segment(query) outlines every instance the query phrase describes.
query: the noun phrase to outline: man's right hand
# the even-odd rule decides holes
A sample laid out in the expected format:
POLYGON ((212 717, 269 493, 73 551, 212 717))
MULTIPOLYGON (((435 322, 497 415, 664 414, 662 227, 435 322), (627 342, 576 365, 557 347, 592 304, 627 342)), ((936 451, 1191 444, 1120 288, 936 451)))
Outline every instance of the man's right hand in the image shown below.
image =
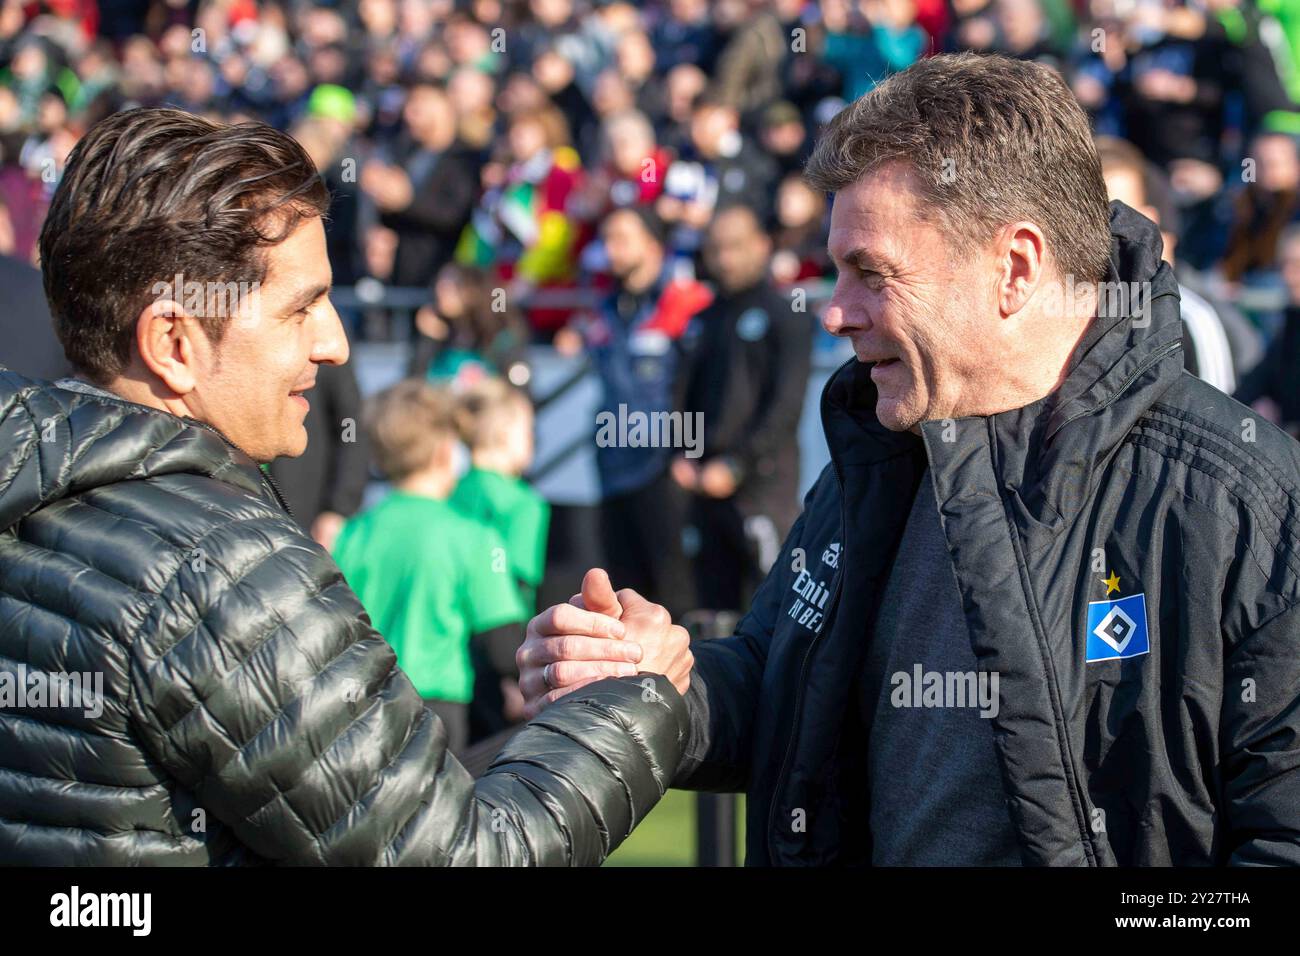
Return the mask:
POLYGON ((641 671, 666 675, 680 693, 685 694, 694 660, 689 649, 689 636, 683 627, 673 625, 665 608, 650 602, 629 588, 615 593, 605 571, 592 568, 584 578, 582 591, 566 605, 555 605, 535 617, 528 625, 526 638, 516 655, 520 673, 519 685, 525 699, 525 714, 530 719, 555 700, 589 683, 611 676, 632 676, 641 671))

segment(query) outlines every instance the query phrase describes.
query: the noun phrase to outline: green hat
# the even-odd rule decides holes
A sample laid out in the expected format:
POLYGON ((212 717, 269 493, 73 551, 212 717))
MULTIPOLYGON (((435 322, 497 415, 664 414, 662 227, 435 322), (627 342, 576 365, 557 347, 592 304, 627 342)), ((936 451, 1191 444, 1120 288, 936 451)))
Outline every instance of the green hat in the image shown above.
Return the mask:
POLYGON ((353 122, 356 114, 355 98, 350 91, 340 86, 331 84, 323 84, 316 87, 310 95, 307 108, 308 115, 336 120, 349 124, 353 122))

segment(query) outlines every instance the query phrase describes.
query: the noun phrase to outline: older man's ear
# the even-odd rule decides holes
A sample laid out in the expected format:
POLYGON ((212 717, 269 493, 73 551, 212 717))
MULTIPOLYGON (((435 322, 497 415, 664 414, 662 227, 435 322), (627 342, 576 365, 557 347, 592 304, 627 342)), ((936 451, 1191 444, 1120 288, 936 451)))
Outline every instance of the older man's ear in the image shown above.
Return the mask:
POLYGON ((998 307, 1003 316, 1013 316, 1023 309, 1043 280, 1045 267, 1046 239, 1041 229, 1031 222, 1023 221, 1008 225, 1003 232, 1002 258, 1005 265, 1000 278, 998 289, 998 307))

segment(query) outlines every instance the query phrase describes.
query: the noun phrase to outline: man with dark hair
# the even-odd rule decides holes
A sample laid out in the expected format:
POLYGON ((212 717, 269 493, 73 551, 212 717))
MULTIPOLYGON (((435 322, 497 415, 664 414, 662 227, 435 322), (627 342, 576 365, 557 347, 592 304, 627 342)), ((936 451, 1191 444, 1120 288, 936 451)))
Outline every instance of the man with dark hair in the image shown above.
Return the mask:
MULTIPOLYGON (((522 730, 477 783, 447 752, 447 728, 427 709, 328 554, 297 527, 260 463, 304 451, 303 419, 319 367, 345 363, 348 345, 329 297, 331 277, 321 220, 327 198, 316 170, 298 143, 262 123, 227 127, 176 111, 146 109, 116 114, 92 129, 73 151, 41 235, 42 268, 58 334, 80 377, 50 385, 0 370, 0 857, 11 864, 594 864, 603 858, 660 797, 680 753, 684 708, 677 687, 684 690, 691 655, 680 639, 671 661, 615 639, 648 607, 623 599, 623 621, 586 646, 596 663, 550 669, 556 682, 619 672, 600 661, 619 654, 648 675, 592 685, 577 702, 522 730)), ((556 624, 572 628, 590 615, 569 607, 556 624)))
POLYGON ((430 283, 440 268, 451 259, 457 240, 471 216, 479 191, 478 163, 471 152, 458 142, 456 112, 444 86, 422 82, 411 90, 403 110, 404 129, 393 164, 372 160, 362 170, 360 186, 378 210, 381 223, 397 232, 398 244, 391 282, 397 286, 423 286, 430 283))
MULTIPOLYGON (((961 54, 928 58, 886 80, 828 124, 805 171, 814 187, 836 192, 828 246, 840 274, 822 324, 856 351, 824 388, 821 413, 832 461, 806 497, 803 513, 734 637, 698 644, 688 694, 690 733, 675 787, 747 791, 749 862, 757 864, 1138 865, 1300 864, 1300 540, 1300 444, 1183 369, 1177 287, 1153 223, 1108 197, 1086 118, 1058 74, 1036 63, 961 54)), ((564 693, 540 678, 563 636, 539 617, 519 653, 521 689, 531 709, 564 693)), ((645 647, 677 636, 663 613, 653 629, 629 625, 628 636, 645 647)), ((616 617, 622 604, 588 593, 578 603, 616 617)))
POLYGON ((603 550, 613 578, 683 613, 691 608, 689 567, 681 544, 686 499, 668 474, 675 447, 685 451, 684 443, 697 437, 680 411, 673 408, 685 338, 693 316, 709 303, 711 295, 698 281, 675 278, 665 247, 665 230, 655 213, 640 205, 613 210, 602 223, 601 236, 615 285, 582 330, 604 392, 596 420, 596 460, 601 489, 600 520, 603 550), (660 422, 681 426, 661 440, 660 422))
POLYGON ((754 210, 765 224, 770 220, 779 168, 775 160, 762 149, 746 141, 741 131, 740 114, 734 106, 721 100, 702 98, 694 104, 690 120, 690 147, 683 156, 670 164, 666 173, 663 192, 656 202, 656 212, 673 227, 672 250, 676 258, 693 261, 697 255, 703 234, 715 212, 733 205, 743 205, 754 210))
POLYGON ((748 606, 753 590, 767 574, 798 512, 799 443, 797 437, 811 365, 813 327, 809 314, 794 308, 789 295, 775 289, 768 278, 772 244, 753 211, 740 205, 718 213, 705 236, 704 259, 720 293, 698 317, 699 333, 687 356, 680 382, 683 412, 699 414, 704 436, 702 453, 697 460, 681 455, 673 460, 672 473, 678 484, 691 493, 690 523, 699 546, 694 555, 696 601, 702 609, 737 611, 748 606))

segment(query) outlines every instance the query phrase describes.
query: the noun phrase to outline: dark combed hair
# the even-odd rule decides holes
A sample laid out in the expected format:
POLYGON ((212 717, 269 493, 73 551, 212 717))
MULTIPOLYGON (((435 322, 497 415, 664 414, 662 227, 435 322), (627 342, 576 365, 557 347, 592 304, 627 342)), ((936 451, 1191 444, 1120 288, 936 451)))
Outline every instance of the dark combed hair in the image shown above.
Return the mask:
POLYGON ((1087 118, 1059 74, 1047 66, 1003 57, 963 53, 927 58, 888 78, 837 114, 825 129, 804 169, 806 182, 824 192, 838 192, 883 165, 900 160, 910 166, 919 181, 924 214, 936 216, 960 249, 990 240, 999 227, 1023 218, 1042 227, 1061 275, 1073 275, 1078 281, 1097 282, 1105 276, 1110 247, 1108 197, 1087 118))
MULTIPOLYGON (((265 248, 284 240, 304 219, 325 215, 330 196, 309 156, 294 139, 262 123, 225 125, 173 109, 136 109, 112 115, 92 128, 73 150, 41 231, 40 250, 44 284, 57 332, 70 363, 94 382, 106 385, 129 364, 137 317, 156 297, 152 287, 179 274, 200 283, 262 282, 266 276, 265 248)), ((198 318, 213 343, 222 340, 228 319, 209 315, 198 318)))

